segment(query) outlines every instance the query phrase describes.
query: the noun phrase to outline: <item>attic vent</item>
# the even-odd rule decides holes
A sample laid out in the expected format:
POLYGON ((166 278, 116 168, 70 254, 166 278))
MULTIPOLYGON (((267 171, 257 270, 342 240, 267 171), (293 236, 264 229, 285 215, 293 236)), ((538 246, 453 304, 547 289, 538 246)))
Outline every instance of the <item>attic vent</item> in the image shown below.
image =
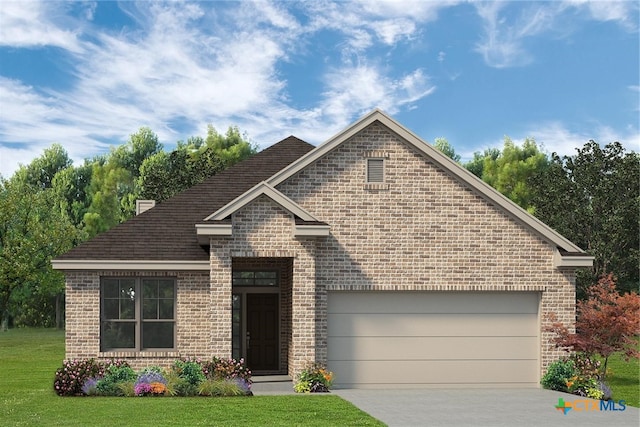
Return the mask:
POLYGON ((367 161, 367 183, 384 183, 384 159, 374 158, 368 158, 367 161))

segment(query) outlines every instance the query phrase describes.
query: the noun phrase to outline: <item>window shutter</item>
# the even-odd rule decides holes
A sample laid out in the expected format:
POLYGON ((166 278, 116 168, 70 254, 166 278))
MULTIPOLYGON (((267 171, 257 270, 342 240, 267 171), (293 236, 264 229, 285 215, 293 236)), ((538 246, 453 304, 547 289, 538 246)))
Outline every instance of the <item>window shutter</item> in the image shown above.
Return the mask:
POLYGON ((368 159, 367 164, 367 183, 384 183, 384 159, 368 159))

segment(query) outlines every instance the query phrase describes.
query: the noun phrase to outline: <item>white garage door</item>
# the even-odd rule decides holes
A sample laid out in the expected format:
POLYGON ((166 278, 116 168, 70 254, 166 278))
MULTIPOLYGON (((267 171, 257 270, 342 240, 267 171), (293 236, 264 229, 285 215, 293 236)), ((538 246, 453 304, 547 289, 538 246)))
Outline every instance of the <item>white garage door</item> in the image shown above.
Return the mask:
POLYGON ((328 365, 335 375, 334 387, 377 388, 438 387, 539 387, 539 359, 538 293, 466 292, 453 293, 437 292, 330 292, 328 296, 328 365))

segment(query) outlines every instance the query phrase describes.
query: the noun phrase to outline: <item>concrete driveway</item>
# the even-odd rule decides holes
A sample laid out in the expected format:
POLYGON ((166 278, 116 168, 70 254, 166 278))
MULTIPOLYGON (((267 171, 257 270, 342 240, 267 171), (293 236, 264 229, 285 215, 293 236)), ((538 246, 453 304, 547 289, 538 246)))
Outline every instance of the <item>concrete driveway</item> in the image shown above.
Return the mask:
MULTIPOLYGON (((640 409, 627 406, 625 410, 605 411, 593 410, 594 406, 599 408, 599 402, 591 400, 586 403, 578 396, 541 389, 426 389, 404 390, 366 390, 345 389, 331 391, 389 426, 486 426, 494 427, 505 426, 513 427, 540 426, 550 427, 555 426, 583 427, 624 426, 639 427, 640 409), (565 414, 556 408, 559 398, 576 406, 565 414)), ((622 408, 616 404, 615 409, 622 408)))

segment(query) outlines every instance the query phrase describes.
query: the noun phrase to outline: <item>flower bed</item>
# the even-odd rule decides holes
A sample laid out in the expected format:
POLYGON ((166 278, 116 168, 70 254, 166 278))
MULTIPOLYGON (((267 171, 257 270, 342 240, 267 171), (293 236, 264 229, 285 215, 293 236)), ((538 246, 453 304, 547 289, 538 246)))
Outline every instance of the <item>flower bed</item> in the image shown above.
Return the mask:
POLYGON ((546 373, 542 378, 541 383, 544 388, 578 395, 584 397, 601 400, 611 400, 611 390, 601 378, 600 370, 601 366, 600 362, 592 359, 586 355, 581 353, 575 353, 572 356, 558 360, 550 365, 546 373))
POLYGON ((325 366, 319 363, 311 363, 297 376, 297 380, 294 385, 294 391, 298 393, 310 393, 329 392, 333 381, 333 373, 327 370, 325 366))
POLYGON ((214 358, 210 361, 202 361, 198 359, 182 359, 174 361, 170 368, 164 369, 157 366, 150 366, 137 373, 125 361, 115 360, 100 362, 93 359, 67 361, 55 372, 54 391, 61 396, 229 396, 251 396, 251 372, 246 367, 243 360, 214 358))

